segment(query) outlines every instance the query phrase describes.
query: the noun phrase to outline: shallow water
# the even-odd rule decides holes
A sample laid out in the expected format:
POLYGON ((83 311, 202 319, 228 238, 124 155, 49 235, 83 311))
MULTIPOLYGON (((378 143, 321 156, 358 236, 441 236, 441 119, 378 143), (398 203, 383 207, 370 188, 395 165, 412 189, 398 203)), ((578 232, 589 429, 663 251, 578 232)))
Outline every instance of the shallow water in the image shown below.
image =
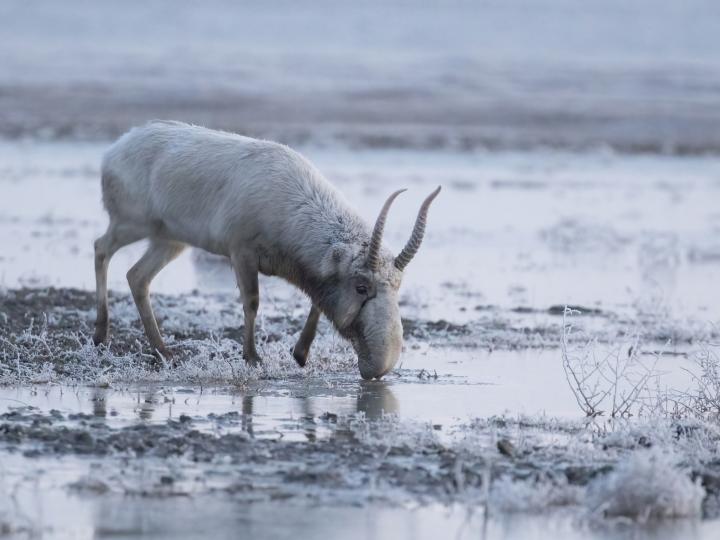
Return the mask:
MULTIPOLYGON (((409 351, 404 357, 401 368, 381 381, 361 381, 352 373, 325 378, 310 377, 288 380, 250 380, 240 387, 147 385, 116 385, 112 388, 53 385, 0 387, 0 413, 22 406, 35 407, 46 413, 54 409, 64 414, 82 413, 101 419, 113 428, 139 423, 164 423, 184 415, 197 418, 234 412, 241 413, 243 429, 252 431, 254 437, 296 440, 315 440, 324 436, 319 420, 322 415, 346 416, 359 413, 371 421, 388 414, 406 420, 432 424, 449 436, 456 427, 473 419, 504 415, 572 419, 583 418, 565 380, 560 353, 557 349, 544 350, 496 351, 439 348, 425 352, 409 351)), ((691 382, 684 368, 692 368, 691 361, 676 357, 664 357, 655 367, 661 375, 656 382, 662 386, 682 388, 691 382)))
MULTIPOLYGON (((597 526, 579 525, 571 515, 561 515, 548 519, 542 516, 510 515, 485 516, 482 507, 472 511, 459 507, 427 506, 416 508, 401 508, 376 505, 334 508, 282 502, 282 519, 278 519, 278 503, 243 503, 217 496, 204 498, 182 497, 155 499, 110 496, 94 497, 67 493, 55 483, 62 482, 62 473, 52 479, 29 485, 17 492, 18 503, 28 508, 42 509, 43 518, 34 524, 35 530, 43 531, 42 538, 83 540, 93 538, 235 538, 246 535, 259 539, 284 538, 324 538, 333 537, 378 539, 434 539, 439 537, 523 540, 562 538, 568 540, 645 540, 697 539, 714 538, 720 531, 720 523, 682 520, 650 526, 602 525, 597 526)), ((27 538, 29 534, 23 533, 8 538, 27 538)), ((55 462, 50 464, 57 472, 61 467, 55 462)))

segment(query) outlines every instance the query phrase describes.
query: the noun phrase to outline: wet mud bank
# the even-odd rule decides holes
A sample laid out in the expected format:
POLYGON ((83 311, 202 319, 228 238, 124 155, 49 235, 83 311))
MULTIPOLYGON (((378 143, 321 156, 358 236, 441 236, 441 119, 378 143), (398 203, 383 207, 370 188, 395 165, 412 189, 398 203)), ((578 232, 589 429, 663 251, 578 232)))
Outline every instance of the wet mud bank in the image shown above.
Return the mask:
MULTIPOLYGON (((148 371, 186 367, 199 360, 231 368, 231 379, 246 380, 250 371, 241 360, 242 315, 238 299, 231 294, 211 294, 153 295, 155 310, 173 356, 173 364, 155 359, 146 342, 130 295, 111 293, 111 340, 107 346, 94 347, 91 342, 94 320, 94 293, 75 288, 8 289, 0 292, 0 380, 7 383, 38 382, 46 378, 77 382, 97 382, 101 375, 108 380, 142 380, 142 373, 133 373, 134 368, 148 371)), ((509 310, 490 305, 479 305, 476 317, 462 323, 443 320, 403 319, 406 344, 410 349, 437 347, 448 349, 481 349, 491 351, 558 348, 563 338, 580 341, 587 339, 587 334, 577 332, 564 336, 565 306, 554 305, 542 310, 520 306, 509 310)), ((574 327, 587 328, 598 341, 613 342, 635 332, 644 341, 662 346, 670 342, 675 346, 689 345, 698 337, 705 339, 717 338, 716 329, 708 327, 710 334, 699 336, 686 328, 660 325, 654 320, 628 321, 613 313, 580 306, 571 306, 574 327)), ((303 317, 282 311, 282 306, 268 305, 260 323, 260 341, 265 351, 266 363, 255 376, 298 376, 304 372, 296 368, 289 352, 304 323, 303 317)), ((356 370, 354 354, 325 321, 321 334, 313 347, 314 359, 305 371, 311 374, 348 372, 356 370)))
MULTIPOLYGON (((519 421, 503 418, 476 420, 458 428, 452 440, 443 440, 437 434, 444 426, 403 423, 389 416, 370 421, 361 415, 339 416, 327 412, 312 419, 326 428, 328 434, 315 440, 285 441, 281 434, 273 438, 256 438, 249 427, 253 419, 237 412, 192 417, 184 415, 162 424, 141 423, 116 429, 88 414, 64 414, 56 410, 44 412, 32 407, 19 407, 0 415, 0 445, 3 451, 33 459, 79 456, 102 461, 103 466, 66 484, 70 490, 98 495, 109 493, 155 497, 202 495, 221 492, 254 502, 298 498, 332 504, 355 504, 381 500, 394 504, 463 503, 473 505, 498 504, 517 505, 516 510, 530 510, 518 486, 543 490, 547 497, 543 504, 549 507, 586 505, 589 493, 603 485, 627 460, 639 455, 652 463, 668 450, 666 436, 649 427, 592 436, 582 424, 519 421)), ((667 473, 678 467, 689 485, 701 493, 704 517, 717 517, 720 492, 720 460, 690 462, 699 456, 686 453, 667 473)), ((717 444, 718 438, 699 428, 678 424, 665 426, 675 431, 676 450, 690 448, 710 438, 717 444)), ((646 504, 652 507, 654 494, 648 492, 646 504)))

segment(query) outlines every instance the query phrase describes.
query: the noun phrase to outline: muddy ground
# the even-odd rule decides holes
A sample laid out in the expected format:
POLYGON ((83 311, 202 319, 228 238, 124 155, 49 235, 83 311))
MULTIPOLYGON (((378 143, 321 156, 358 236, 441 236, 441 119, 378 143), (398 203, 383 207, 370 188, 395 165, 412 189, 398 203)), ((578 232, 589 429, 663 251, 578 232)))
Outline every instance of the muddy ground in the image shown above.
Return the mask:
MULTIPOLYGON (((76 490, 114 491, 146 496, 191 495, 220 491, 251 500, 298 498, 355 502, 384 500, 392 504, 415 501, 425 504, 467 502, 482 496, 483 483, 491 484, 497 480, 535 482, 557 486, 572 498, 557 505, 577 503, 581 495, 572 486, 583 487, 611 472, 619 460, 634 450, 651 449, 656 443, 652 433, 640 430, 622 442, 598 435, 586 449, 603 458, 589 462, 587 455, 572 454, 566 445, 543 446, 529 440, 516 441, 517 421, 499 418, 463 426, 463 436, 450 443, 434 435, 444 427, 428 425, 402 426, 390 417, 370 419, 355 415, 340 417, 330 412, 305 420, 326 428, 328 433, 314 440, 295 441, 253 436, 251 415, 234 412, 196 417, 184 415, 161 424, 140 424, 119 428, 108 427, 100 414, 64 413, 54 409, 46 414, 33 407, 16 407, 0 416, 0 429, 4 452, 19 452, 29 458, 75 455, 107 458, 119 467, 107 463, 92 482, 79 481, 68 486, 76 490), (139 485, 133 485, 123 469, 136 470, 145 459, 156 467, 152 478, 144 478, 139 485), (163 468, 163 461, 175 458, 192 465, 192 474, 180 473, 177 461, 163 468)), ((720 465, 709 463, 688 471, 704 488, 705 517, 717 517, 720 488, 720 465)), ((527 430, 542 428, 546 435, 554 432, 569 440, 581 431, 580 425, 536 425, 526 422, 527 430)), ((695 439, 694 431, 677 424, 675 430, 677 438, 695 439)))

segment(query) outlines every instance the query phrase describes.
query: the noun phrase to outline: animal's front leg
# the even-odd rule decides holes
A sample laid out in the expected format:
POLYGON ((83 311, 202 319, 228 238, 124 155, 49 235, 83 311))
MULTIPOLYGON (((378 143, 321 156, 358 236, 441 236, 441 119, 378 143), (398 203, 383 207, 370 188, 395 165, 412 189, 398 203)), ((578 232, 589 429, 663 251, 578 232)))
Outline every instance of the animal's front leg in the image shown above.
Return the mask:
POLYGON ((259 304, 258 267, 257 259, 253 254, 241 252, 231 255, 231 259, 243 302, 244 320, 244 332, 243 357, 249 365, 254 366, 261 364, 262 360, 257 353, 255 343, 255 321, 259 304))
POLYGON ((298 364, 302 367, 305 366, 310 347, 315 337, 320 314, 319 309, 313 304, 298 341, 293 350, 293 356, 298 364))

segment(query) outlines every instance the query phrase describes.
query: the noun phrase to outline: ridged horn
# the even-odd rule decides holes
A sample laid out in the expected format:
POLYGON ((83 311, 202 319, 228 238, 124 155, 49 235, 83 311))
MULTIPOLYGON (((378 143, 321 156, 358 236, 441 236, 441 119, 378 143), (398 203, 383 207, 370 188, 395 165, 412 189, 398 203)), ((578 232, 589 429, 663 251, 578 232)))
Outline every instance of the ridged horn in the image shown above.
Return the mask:
POLYGON ((418 213, 414 227, 410 238, 405 246, 400 253, 395 259, 394 264, 396 268, 402 271, 406 267, 416 254, 419 249, 423 239, 429 207, 435 198, 441 192, 441 186, 437 186, 439 187, 427 197, 422 204, 418 213))
POLYGON ((367 259, 367 265, 371 271, 377 271, 379 256, 386 219, 391 205, 397 196, 407 189, 400 189, 389 196, 385 202, 375 223, 370 242, 367 259))

